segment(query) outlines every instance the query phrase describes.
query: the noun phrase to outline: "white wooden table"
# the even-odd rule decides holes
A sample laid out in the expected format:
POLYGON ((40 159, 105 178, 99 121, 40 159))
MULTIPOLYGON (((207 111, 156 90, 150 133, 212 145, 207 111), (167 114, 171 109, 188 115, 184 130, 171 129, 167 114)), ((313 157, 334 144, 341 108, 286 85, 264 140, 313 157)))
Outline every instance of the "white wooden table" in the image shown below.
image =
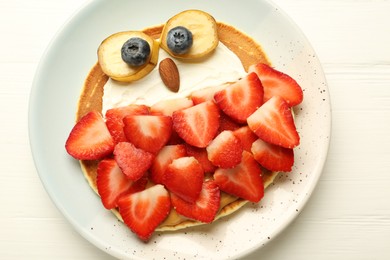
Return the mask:
MULTIPOLYGON (((331 143, 327 162, 316 190, 299 217, 278 237, 248 258, 277 259, 390 259, 390 15, 390 0, 274 0, 298 25, 309 39, 321 60, 327 77, 332 104, 333 125, 331 143)), ((48 43, 59 29, 74 12, 86 3, 82 0, 18 0, 10 1, 0 0, 0 109, 1 113, 0 144, 0 259, 110 259, 111 257, 92 245, 78 234, 56 208, 45 191, 36 172, 29 147, 27 113, 30 89, 37 65, 48 43)))

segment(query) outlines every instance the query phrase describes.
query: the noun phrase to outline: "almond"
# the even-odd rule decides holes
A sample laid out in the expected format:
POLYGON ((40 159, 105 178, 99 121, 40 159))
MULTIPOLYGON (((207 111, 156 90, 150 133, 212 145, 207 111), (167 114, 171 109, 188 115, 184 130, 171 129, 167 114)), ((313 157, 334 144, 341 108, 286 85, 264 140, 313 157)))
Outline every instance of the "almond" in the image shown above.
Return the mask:
POLYGON ((180 83, 180 78, 178 69, 175 63, 172 59, 168 58, 166 58, 160 62, 159 67, 159 73, 162 80, 166 87, 173 92, 177 92, 179 91, 180 83))

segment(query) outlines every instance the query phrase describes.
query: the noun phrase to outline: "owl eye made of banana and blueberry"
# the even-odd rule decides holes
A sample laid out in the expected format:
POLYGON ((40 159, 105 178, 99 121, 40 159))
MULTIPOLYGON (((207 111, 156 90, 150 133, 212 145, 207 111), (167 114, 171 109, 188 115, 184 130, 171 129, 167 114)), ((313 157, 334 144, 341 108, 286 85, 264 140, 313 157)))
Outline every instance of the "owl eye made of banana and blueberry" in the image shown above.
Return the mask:
POLYGON ((189 60, 193 59, 194 60, 202 58, 208 55, 217 47, 219 40, 217 30, 217 25, 215 19, 209 14, 199 10, 188 10, 177 14, 167 21, 163 29, 160 40, 161 47, 171 55, 176 58, 189 60))
POLYGON ((159 42, 142 32, 138 31, 126 31, 113 34, 104 40, 98 48, 98 62, 103 72, 108 76, 115 80, 125 82, 129 82, 137 80, 145 76, 154 69, 158 62, 159 50, 159 42))

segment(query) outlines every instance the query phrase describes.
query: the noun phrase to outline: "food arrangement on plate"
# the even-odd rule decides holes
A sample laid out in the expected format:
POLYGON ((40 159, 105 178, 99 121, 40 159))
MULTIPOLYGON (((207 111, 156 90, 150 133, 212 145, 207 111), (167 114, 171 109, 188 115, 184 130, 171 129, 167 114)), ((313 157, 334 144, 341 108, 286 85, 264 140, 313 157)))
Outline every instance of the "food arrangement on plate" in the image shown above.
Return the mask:
POLYGON ((293 107, 300 104, 303 99, 302 89, 294 79, 272 67, 260 45, 247 35, 231 26, 217 21, 208 13, 198 10, 186 10, 172 17, 164 24, 137 31, 119 32, 107 37, 98 48, 98 63, 90 70, 80 96, 75 125, 71 131, 65 145, 67 152, 81 163, 82 170, 90 186, 101 198, 103 206, 110 210, 132 230, 141 240, 148 241, 155 231, 176 230, 192 226, 211 223, 219 218, 232 214, 248 202, 258 203, 263 197, 265 188, 273 182, 279 172, 290 172, 294 163, 294 148, 300 144, 300 138, 294 123, 293 107))

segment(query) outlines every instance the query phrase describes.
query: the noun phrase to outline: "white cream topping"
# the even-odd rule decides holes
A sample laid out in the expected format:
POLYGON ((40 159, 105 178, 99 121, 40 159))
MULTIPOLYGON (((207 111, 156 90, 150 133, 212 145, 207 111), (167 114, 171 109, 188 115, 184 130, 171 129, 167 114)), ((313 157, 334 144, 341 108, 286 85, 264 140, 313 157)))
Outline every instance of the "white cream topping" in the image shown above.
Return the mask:
POLYGON ((211 56, 198 62, 186 62, 175 59, 168 54, 161 48, 159 51, 159 61, 168 57, 173 59, 178 68, 180 76, 180 89, 178 93, 171 92, 163 83, 158 72, 158 65, 147 75, 140 80, 129 83, 124 83, 109 79, 104 87, 103 102, 103 108, 102 110, 103 116, 108 109, 133 104, 143 104, 151 106, 161 100, 173 98, 186 97, 195 90, 207 87, 220 85, 227 82, 233 82, 246 75, 246 73, 239 58, 222 43, 221 41, 211 56))

